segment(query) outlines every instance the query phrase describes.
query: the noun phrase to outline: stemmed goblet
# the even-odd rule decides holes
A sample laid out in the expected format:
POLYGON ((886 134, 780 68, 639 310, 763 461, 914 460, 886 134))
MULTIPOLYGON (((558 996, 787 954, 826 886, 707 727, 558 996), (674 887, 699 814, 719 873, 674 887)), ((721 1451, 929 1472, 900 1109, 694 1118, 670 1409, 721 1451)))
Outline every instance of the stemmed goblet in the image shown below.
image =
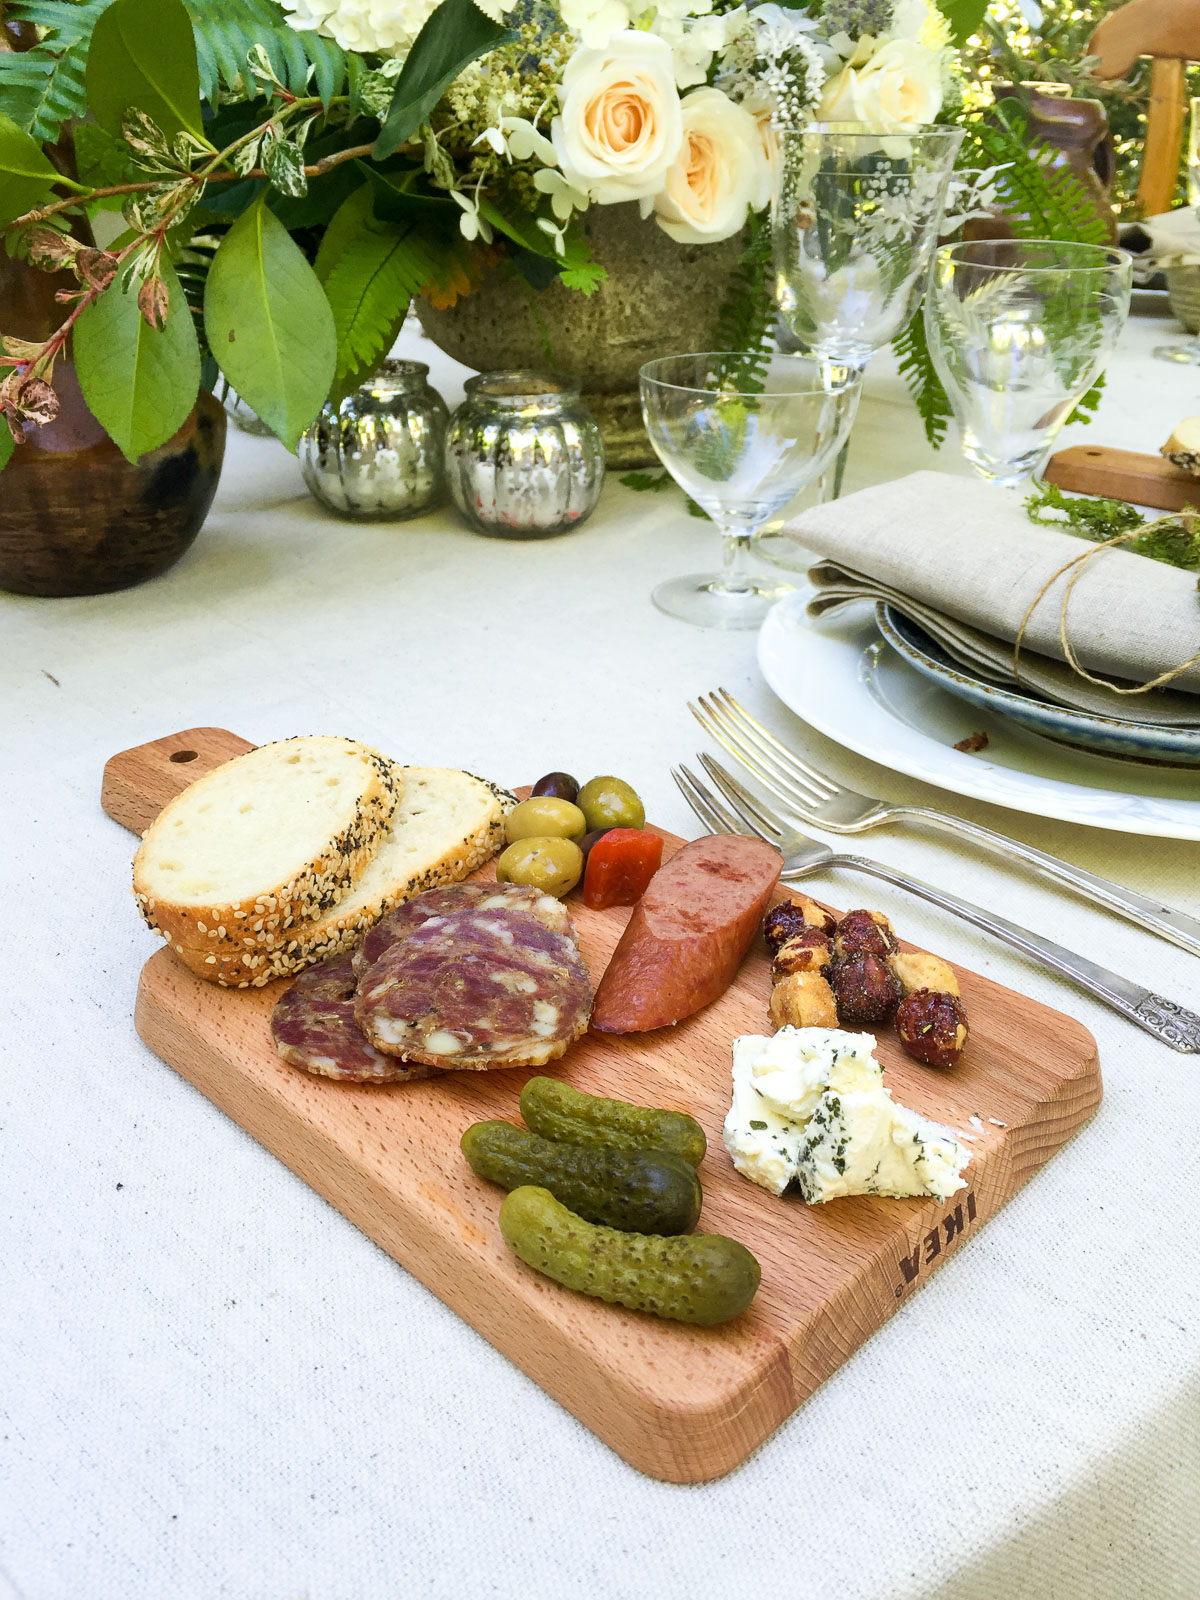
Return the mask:
MULTIPOLYGON (((791 336, 821 362, 827 387, 858 386, 869 359, 907 326, 919 304, 929 263, 939 235, 951 176, 963 135, 960 129, 928 128, 866 133, 859 124, 813 124, 779 134, 777 187, 771 210, 775 297, 791 336)), ((794 566, 790 540, 785 534, 772 541, 759 540, 759 552, 780 566, 794 566)))
POLYGON ((1043 462, 1066 419, 1103 369, 1127 317, 1131 293, 1132 261, 1121 249, 1071 242, 1011 239, 978 241, 941 247, 936 254, 925 302, 925 325, 931 357, 946 390, 961 433, 964 456, 980 477, 1004 487, 1025 482, 1043 462))
POLYGON ((725 629, 756 628, 770 608, 792 586, 777 580, 766 582, 746 569, 751 536, 833 461, 847 437, 858 398, 857 377, 831 391, 818 360, 795 355, 773 355, 762 371, 759 357, 743 353, 706 352, 659 358, 639 369, 643 421, 652 444, 668 473, 716 522, 724 538, 725 559, 723 571, 669 580, 652 591, 655 605, 665 613, 697 625, 725 629))

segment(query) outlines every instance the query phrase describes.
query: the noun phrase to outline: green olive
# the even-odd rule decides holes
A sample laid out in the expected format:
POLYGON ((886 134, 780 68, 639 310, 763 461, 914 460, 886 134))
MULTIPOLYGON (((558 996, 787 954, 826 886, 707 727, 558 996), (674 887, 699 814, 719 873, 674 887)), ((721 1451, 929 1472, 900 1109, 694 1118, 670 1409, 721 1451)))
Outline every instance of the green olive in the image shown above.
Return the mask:
POLYGON ((645 824, 644 805, 631 785, 613 776, 599 776, 588 781, 579 792, 578 805, 585 817, 587 831, 617 827, 642 828, 645 824))
POLYGON ((584 858, 577 844, 566 837, 535 836, 521 839, 506 848, 497 860, 497 881, 526 885, 560 898, 567 894, 579 881, 583 870, 584 858))
POLYGON ((515 807, 505 818, 505 831, 508 844, 532 837, 559 837, 575 840, 582 838, 588 827, 583 812, 573 803, 554 797, 538 797, 526 800, 515 807))

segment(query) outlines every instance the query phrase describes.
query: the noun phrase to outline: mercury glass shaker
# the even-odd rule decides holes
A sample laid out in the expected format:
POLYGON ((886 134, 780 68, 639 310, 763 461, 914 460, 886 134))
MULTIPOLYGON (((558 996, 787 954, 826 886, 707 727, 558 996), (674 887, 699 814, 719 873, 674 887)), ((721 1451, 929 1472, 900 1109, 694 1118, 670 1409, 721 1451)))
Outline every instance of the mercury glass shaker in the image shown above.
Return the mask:
POLYGON ((450 490, 457 507, 480 533, 516 539, 549 537, 580 525, 596 507, 604 479, 605 453, 599 426, 581 402, 579 388, 561 376, 517 369, 482 374, 466 382, 464 400, 452 416, 446 443, 446 461, 450 490))
POLYGON ((429 367, 420 361, 386 360, 372 379, 335 406, 327 404, 299 442, 298 455, 305 483, 318 502, 345 517, 367 520, 400 520, 414 517, 436 506, 444 497, 445 479, 443 453, 448 414, 444 400, 427 382, 429 367))

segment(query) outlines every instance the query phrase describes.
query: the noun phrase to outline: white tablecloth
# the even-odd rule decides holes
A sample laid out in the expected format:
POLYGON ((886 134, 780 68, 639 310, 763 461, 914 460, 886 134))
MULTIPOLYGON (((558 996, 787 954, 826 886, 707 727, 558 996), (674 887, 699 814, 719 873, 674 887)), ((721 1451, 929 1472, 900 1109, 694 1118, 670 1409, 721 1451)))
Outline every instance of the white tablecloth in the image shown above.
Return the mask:
MULTIPOLYGON (((1081 1018, 1099 1038, 1108 1093, 1096 1120, 745 1465, 721 1481, 687 1490, 636 1474, 137 1040, 130 1015, 139 967, 158 945, 137 920, 127 887, 131 838, 99 811, 100 769, 112 752, 191 725, 223 724, 258 742, 302 731, 349 731, 409 761, 460 765, 518 783, 551 768, 626 774, 661 825, 697 833, 667 773, 700 742, 684 700, 722 682, 783 731, 795 725, 758 679, 752 635, 705 633, 660 616, 647 599, 656 580, 709 563, 716 540, 673 496, 637 496, 611 481, 595 519, 572 536, 535 545, 478 539, 445 512, 411 525, 350 525, 321 514, 281 446, 233 432, 216 508, 190 555, 163 579, 121 595, 52 602, 1 596, 8 930, 0 1101, 0 1302, 5 1420, 0 1458, 0 1595, 16 1600, 374 1600, 378 1597, 644 1597, 667 1600, 754 1594, 865 1600, 1194 1600, 1200 1592, 1200 1162, 1200 1061, 1171 1053, 1068 986, 900 893, 843 877, 821 884, 834 901, 879 904, 913 937, 1081 1018)), ((868 850, 1196 1004, 1197 961, 936 835, 875 833, 868 850)), ((1199 846, 1074 828, 950 798, 950 806, 1178 904, 1200 910, 1199 846)), ((1098 422, 1079 436, 1150 451, 1200 402, 1200 370, 1151 362, 1148 347, 1176 325, 1142 318, 1129 326, 1098 422)), ((872 373, 853 445, 848 488, 933 463, 901 384, 884 361, 872 373)), ((936 805, 942 796, 809 736, 832 770, 866 789, 936 805)), ((447 362, 428 351, 451 404, 459 392, 447 362)), ((962 471, 953 443, 936 464, 962 471)))

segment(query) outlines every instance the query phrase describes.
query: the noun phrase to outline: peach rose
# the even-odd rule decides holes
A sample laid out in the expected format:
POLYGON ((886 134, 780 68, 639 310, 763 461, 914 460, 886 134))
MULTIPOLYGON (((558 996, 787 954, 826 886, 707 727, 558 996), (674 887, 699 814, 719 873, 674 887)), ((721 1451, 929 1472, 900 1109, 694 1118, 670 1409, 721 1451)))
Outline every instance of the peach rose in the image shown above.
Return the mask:
POLYGON ((754 116, 714 87, 694 89, 682 102, 683 139, 679 155, 668 172, 662 192, 655 197, 653 205, 660 226, 674 240, 689 243, 714 243, 731 237, 744 226, 750 208, 765 204, 770 180, 762 136, 754 116))
POLYGON ((681 106, 675 83, 672 53, 667 41, 642 31, 628 30, 614 36, 604 49, 578 49, 563 72, 561 114, 553 120, 551 135, 561 169, 568 183, 602 205, 656 195, 679 151, 683 136, 681 106))

